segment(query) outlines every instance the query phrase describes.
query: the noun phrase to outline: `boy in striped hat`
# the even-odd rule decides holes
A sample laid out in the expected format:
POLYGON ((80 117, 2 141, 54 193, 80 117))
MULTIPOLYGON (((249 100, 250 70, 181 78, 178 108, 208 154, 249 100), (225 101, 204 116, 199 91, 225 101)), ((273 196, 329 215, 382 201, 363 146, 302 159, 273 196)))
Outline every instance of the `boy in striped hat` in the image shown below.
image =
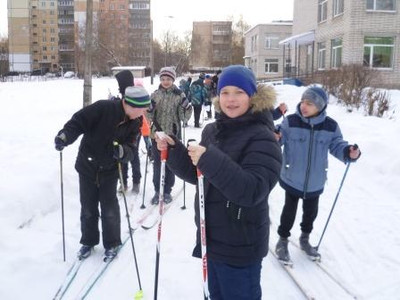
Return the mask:
POLYGON ((131 161, 136 147, 137 139, 140 134, 140 129, 142 122, 142 116, 150 104, 150 97, 144 88, 130 86, 125 89, 124 98, 114 101, 100 100, 77 111, 58 133, 55 139, 55 149, 61 151, 67 146, 73 143, 82 135, 79 150, 76 161, 75 167, 79 175, 81 212, 80 216, 81 224, 81 237, 80 241, 82 245, 77 255, 80 260, 86 258, 91 254, 92 248, 100 243, 100 233, 98 224, 101 206, 102 242, 105 249, 104 255, 106 260, 113 259, 117 254, 121 243, 120 212, 117 195, 116 196, 118 177, 118 164, 131 161))

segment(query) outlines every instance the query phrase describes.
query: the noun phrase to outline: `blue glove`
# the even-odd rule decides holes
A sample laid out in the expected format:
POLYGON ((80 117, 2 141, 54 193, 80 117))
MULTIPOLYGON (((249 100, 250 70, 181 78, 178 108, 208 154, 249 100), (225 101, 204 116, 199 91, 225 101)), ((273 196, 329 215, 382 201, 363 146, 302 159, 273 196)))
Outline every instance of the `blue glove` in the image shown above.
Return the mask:
POLYGON ((55 149, 58 151, 62 151, 66 145, 67 138, 66 137, 65 133, 61 132, 56 136, 54 141, 55 143, 55 149))
POLYGON ((114 143, 113 156, 113 158, 120 162, 122 161, 124 155, 124 151, 123 146, 118 144, 119 143, 114 143))

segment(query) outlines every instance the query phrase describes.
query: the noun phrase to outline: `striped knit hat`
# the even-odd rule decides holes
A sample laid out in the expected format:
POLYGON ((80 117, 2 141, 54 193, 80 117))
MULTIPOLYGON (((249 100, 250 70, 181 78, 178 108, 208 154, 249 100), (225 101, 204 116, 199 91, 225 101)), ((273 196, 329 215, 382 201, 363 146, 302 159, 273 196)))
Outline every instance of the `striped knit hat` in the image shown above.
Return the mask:
POLYGON ((162 76, 167 76, 171 78, 175 81, 176 77, 176 73, 173 67, 163 67, 160 71, 159 75, 161 79, 162 76))
POLYGON ((133 107, 140 108, 144 108, 149 106, 151 101, 148 93, 145 88, 144 88, 140 86, 130 86, 126 88, 125 93, 124 99, 127 104, 133 107))

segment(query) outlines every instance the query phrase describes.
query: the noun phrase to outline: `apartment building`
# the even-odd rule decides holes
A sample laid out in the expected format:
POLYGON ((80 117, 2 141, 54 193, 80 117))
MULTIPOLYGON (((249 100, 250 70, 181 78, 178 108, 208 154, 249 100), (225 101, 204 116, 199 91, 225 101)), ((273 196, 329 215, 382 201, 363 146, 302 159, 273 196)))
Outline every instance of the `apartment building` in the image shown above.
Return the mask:
POLYGON ((133 1, 130 1, 129 8, 130 15, 129 32, 129 43, 128 43, 130 50, 130 64, 136 66, 145 66, 150 67, 152 63, 151 64, 152 46, 152 26, 150 4, 150 0, 142 0, 138 1, 137 0, 133 1))
POLYGON ((395 87, 400 87, 400 0, 365 0, 355 1, 333 0, 295 0, 294 4, 293 35, 280 43, 285 47, 285 56, 289 56, 293 66, 286 75, 299 77, 311 75, 316 72, 339 67, 346 64, 360 64, 377 70, 379 75, 376 79, 376 83, 382 86, 395 87))
POLYGON ((71 70, 75 71, 75 33, 74 12, 75 12, 73 0, 58 0, 58 34, 59 42, 58 46, 59 60, 59 65, 62 72, 71 71, 71 70))
POLYGON ((9 23, 8 21, 9 43, 9 67, 10 71, 32 71, 32 57, 31 28, 30 5, 29 0, 8 0, 7 2, 9 23))
MULTIPOLYGON (((10 71, 29 72, 36 70, 43 74, 48 72, 69 71, 80 71, 78 67, 82 65, 86 22, 86 0, 8 0, 7 5, 8 9, 9 39, 9 59, 10 71)), ((92 70, 102 72, 101 68, 110 71, 112 66, 119 65, 135 65, 150 66, 150 60, 152 33, 150 13, 150 0, 93 0, 93 39, 97 48, 93 50, 94 59, 97 63, 92 70)))
POLYGON ((284 46, 278 43, 292 35, 292 21, 276 21, 269 24, 260 24, 253 27, 245 32, 245 53, 244 62, 246 66, 252 69, 257 79, 263 79, 270 80, 283 77, 286 66, 290 64, 290 57, 284 58, 282 54, 283 48, 284 46))
POLYGON ((193 22, 192 40, 190 62, 190 69, 194 71, 209 70, 217 70, 230 64, 232 59, 232 21, 205 21, 203 22, 193 22))

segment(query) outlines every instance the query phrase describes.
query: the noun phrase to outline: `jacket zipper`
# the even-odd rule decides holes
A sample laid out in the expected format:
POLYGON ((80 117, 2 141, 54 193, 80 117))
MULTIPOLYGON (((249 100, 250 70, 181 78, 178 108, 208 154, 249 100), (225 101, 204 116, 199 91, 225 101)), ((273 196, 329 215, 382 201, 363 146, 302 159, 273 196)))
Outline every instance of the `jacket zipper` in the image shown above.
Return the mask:
POLYGON ((312 150, 314 135, 314 128, 313 124, 311 124, 310 137, 309 147, 308 156, 307 166, 306 170, 306 174, 303 191, 303 200, 304 198, 305 200, 308 187, 308 184, 311 166, 311 162, 312 150))

